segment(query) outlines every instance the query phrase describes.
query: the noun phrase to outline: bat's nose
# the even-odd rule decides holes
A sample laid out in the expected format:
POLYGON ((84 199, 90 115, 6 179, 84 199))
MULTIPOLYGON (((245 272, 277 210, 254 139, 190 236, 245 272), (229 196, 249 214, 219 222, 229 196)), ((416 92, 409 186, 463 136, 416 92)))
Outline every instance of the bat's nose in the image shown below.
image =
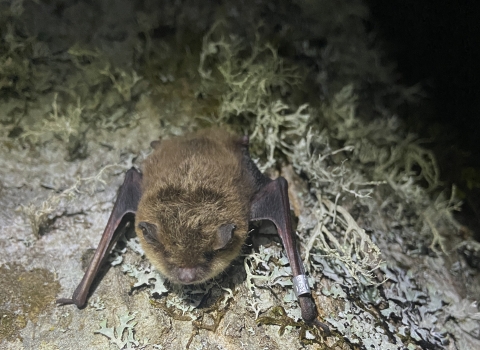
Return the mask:
POLYGON ((181 283, 188 284, 193 283, 197 278, 197 273, 196 268, 178 268, 178 278, 181 283))

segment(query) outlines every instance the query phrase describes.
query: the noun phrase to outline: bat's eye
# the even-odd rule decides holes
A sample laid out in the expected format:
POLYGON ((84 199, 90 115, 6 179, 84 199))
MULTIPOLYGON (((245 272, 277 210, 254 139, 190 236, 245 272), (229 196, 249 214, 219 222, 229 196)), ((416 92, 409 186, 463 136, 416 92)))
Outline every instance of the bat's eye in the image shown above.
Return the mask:
POLYGON ((153 224, 146 222, 139 222, 138 226, 142 232, 144 238, 146 242, 152 244, 156 244, 158 243, 157 234, 157 227, 153 224))
POLYGON ((234 224, 224 224, 219 227, 217 231, 217 240, 213 248, 216 250, 223 249, 227 246, 227 244, 231 241, 233 237, 233 233, 236 227, 234 224))

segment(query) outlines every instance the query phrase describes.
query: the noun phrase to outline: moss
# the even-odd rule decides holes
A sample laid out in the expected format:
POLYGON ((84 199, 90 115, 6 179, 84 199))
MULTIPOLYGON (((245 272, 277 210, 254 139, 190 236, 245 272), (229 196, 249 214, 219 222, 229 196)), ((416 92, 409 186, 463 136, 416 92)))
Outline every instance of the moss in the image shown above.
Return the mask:
POLYGON ((274 325, 280 326, 279 331, 279 335, 283 335, 287 327, 294 327, 299 328, 299 341, 304 345, 320 344, 323 348, 325 346, 323 337, 319 329, 312 325, 308 325, 303 321, 298 322, 289 317, 286 312, 284 308, 280 306, 276 306, 270 310, 268 316, 262 316, 256 320, 257 324, 274 325))
POLYGON ((25 270, 21 265, 13 264, 0 267, 0 279, 2 282, 0 285, 0 341, 5 340, 13 340, 16 338, 20 338, 19 333, 26 325, 28 321, 36 322, 41 313, 53 304, 56 296, 60 289, 60 284, 56 281, 53 273, 45 269, 33 269, 29 271, 25 270))

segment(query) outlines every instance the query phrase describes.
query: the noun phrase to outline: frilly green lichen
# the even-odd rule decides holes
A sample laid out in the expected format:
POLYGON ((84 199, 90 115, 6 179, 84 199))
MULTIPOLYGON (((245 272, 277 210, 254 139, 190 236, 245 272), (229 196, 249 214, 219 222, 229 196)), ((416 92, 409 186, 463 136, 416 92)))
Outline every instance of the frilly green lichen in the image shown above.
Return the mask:
POLYGON ((285 63, 270 44, 261 42, 258 35, 256 41, 250 45, 238 37, 226 39, 219 28, 224 24, 218 21, 204 37, 200 59, 199 72, 203 80, 205 90, 210 92, 220 90, 221 98, 218 121, 222 123, 232 122, 241 126, 247 125, 254 149, 262 144, 265 150, 257 149, 261 154, 266 156, 267 162, 261 166, 262 171, 276 163, 275 152, 279 150, 284 154, 291 154, 293 148, 291 141, 302 137, 308 124, 309 116, 307 103, 297 107, 291 107, 282 100, 282 96, 286 94, 301 82, 301 76, 293 66, 285 63), (214 75, 213 67, 219 70, 217 76, 214 75), (246 51, 248 56, 244 57, 246 51))
POLYGON ((45 118, 41 120, 41 126, 27 126, 24 133, 20 137, 26 139, 34 143, 42 143, 50 140, 54 137, 58 138, 64 142, 68 142, 71 136, 75 136, 79 133, 82 120, 81 116, 84 109, 78 98, 76 105, 67 105, 65 112, 60 112, 58 102, 58 93, 55 93, 53 99, 52 106, 52 110, 45 118))
MULTIPOLYGON (((455 198, 454 189, 449 200, 445 200, 444 194, 440 194, 434 202, 430 200, 433 191, 440 187, 439 171, 434 154, 421 146, 422 141, 412 134, 403 135, 398 120, 394 117, 376 119, 372 122, 365 123, 357 114, 357 99, 354 87, 349 84, 332 97, 332 101, 321 108, 320 113, 327 123, 328 131, 328 136, 322 132, 323 140, 317 140, 316 144, 328 145, 328 139, 341 141, 345 148, 350 147, 352 152, 350 159, 357 164, 356 177, 363 173, 370 181, 350 179, 350 184, 359 186, 387 184, 391 189, 391 199, 386 198, 385 202, 394 201, 406 203, 418 214, 422 226, 418 228, 421 233, 430 235, 432 240, 430 246, 435 252, 438 245, 443 252, 447 251, 444 245, 441 231, 449 227, 458 227, 451 215, 451 211, 459 209, 459 202, 455 198), (422 182, 427 183, 426 187, 422 186, 422 182)), ((317 165, 312 178, 326 172, 320 170, 317 165)), ((399 204, 398 209, 401 213, 403 206, 399 204)), ((303 169, 304 163, 297 166, 303 169)), ((326 181, 335 182, 331 178, 326 181)), ((305 163, 311 168, 311 163, 305 163)))

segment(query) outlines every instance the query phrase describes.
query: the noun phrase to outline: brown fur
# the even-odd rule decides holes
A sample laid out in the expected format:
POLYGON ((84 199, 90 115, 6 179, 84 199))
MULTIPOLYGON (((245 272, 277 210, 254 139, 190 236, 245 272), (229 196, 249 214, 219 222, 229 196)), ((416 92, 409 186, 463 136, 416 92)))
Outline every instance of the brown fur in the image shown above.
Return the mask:
POLYGON ((156 226, 156 238, 158 244, 148 243, 144 238, 141 230, 137 227, 137 234, 148 258, 161 273, 174 282, 184 283, 177 278, 181 268, 194 269, 196 277, 194 283, 200 283, 214 277, 227 268, 233 259, 237 257, 246 238, 248 229, 250 201, 254 191, 254 187, 242 160, 244 156, 242 150, 245 146, 240 137, 235 137, 221 130, 212 129, 164 140, 155 144, 155 150, 144 163, 143 176, 143 194, 136 215, 136 222, 147 222, 156 226), (223 224, 234 224, 236 228, 232 239, 224 249, 212 250, 218 243, 217 229, 223 224))

